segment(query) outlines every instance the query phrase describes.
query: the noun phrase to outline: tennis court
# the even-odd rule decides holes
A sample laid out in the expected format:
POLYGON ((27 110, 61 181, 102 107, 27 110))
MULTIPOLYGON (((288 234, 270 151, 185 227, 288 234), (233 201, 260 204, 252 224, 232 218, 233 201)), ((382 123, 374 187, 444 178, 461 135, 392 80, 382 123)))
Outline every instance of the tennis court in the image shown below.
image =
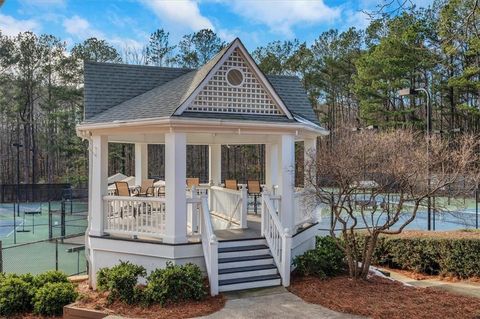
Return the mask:
POLYGON ((86 266, 84 244, 84 234, 87 227, 87 202, 83 200, 65 200, 63 201, 27 203, 20 203, 18 208, 13 203, 0 204, 0 239, 2 246, 0 257, 0 265, 4 273, 30 273, 35 274, 56 268, 70 275, 86 272, 86 266))
POLYGON ((20 203, 18 208, 13 204, 0 204, 0 241, 2 241, 4 247, 20 244, 61 237, 66 237, 78 234, 83 234, 87 226, 87 201, 61 201, 37 203, 20 203))

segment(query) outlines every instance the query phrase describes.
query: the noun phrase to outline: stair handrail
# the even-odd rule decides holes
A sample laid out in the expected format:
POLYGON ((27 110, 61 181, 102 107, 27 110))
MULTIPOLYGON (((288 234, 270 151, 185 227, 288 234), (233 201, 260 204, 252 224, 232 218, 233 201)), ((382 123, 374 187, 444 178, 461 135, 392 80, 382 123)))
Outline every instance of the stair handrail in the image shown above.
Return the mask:
POLYGON ((282 279, 282 283, 285 287, 289 286, 290 282, 291 244, 292 237, 288 228, 283 228, 280 220, 274 207, 269 194, 265 192, 262 195, 262 236, 264 236, 266 240, 276 265, 279 270, 280 275, 282 279))
POLYGON ((214 233, 209 210, 207 196, 201 195, 201 238, 205 261, 210 287, 210 292, 213 297, 219 293, 218 283, 218 241, 216 236, 214 233))

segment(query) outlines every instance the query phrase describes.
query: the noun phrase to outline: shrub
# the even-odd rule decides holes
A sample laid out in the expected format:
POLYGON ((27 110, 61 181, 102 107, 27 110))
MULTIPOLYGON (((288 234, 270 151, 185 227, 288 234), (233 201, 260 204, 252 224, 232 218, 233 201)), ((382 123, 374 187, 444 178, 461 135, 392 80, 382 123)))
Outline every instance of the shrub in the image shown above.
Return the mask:
POLYGON ((38 289, 33 298, 34 311, 36 314, 48 316, 57 316, 62 314, 63 308, 66 305, 75 301, 78 295, 73 284, 68 282, 47 282, 45 285, 38 289))
POLYGON ((48 283, 69 283, 68 278, 66 274, 62 272, 53 270, 50 270, 33 277, 33 284, 38 288, 42 287, 48 283))
POLYGON ((10 316, 16 314, 25 312, 31 310, 31 304, 32 292, 31 285, 17 276, 8 275, 3 277, 4 279, 0 281, 0 316, 10 316))
POLYGON ((304 276, 313 275, 323 278, 334 276, 342 272, 345 268, 344 253, 337 245, 334 238, 328 236, 323 237, 317 237, 315 249, 307 251, 302 255, 295 258, 293 262, 297 273, 304 276))
POLYGON ((147 279, 148 283, 144 291, 144 300, 147 304, 158 303, 163 305, 169 302, 173 302, 185 300, 199 300, 206 296, 206 292, 203 274, 198 266, 190 263, 183 265, 174 265, 168 261, 165 269, 157 269, 150 274, 147 279))
POLYGON ((480 238, 456 238, 452 236, 451 238, 399 237, 380 237, 374 255, 374 263, 381 265, 387 265, 393 268, 405 269, 427 274, 452 276, 460 278, 480 277, 480 242, 480 238))
POLYGON ((108 299, 110 303, 117 299, 128 304, 134 304, 137 300, 138 295, 135 288, 139 279, 137 278, 146 276, 146 271, 144 267, 132 264, 133 263, 120 261, 120 264, 110 268, 101 268, 97 274, 97 284, 99 289, 109 291, 110 293, 108 299))

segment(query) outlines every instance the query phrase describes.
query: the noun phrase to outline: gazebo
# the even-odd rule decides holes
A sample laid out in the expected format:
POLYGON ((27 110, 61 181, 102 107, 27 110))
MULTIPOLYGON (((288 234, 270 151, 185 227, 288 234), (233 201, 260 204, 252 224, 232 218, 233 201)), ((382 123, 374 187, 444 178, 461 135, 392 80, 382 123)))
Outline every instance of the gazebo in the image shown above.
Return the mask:
POLYGON ((89 222, 86 234, 86 252, 91 285, 96 288, 96 273, 100 268, 111 266, 124 259, 144 266, 149 270, 162 267, 169 261, 176 263, 196 263, 208 274, 212 295, 224 291, 283 284, 289 286, 292 258, 313 247, 316 233, 314 208, 304 204, 302 190, 295 188, 295 142, 303 140, 305 152, 315 152, 317 137, 328 133, 320 125, 299 79, 292 76, 269 76, 262 73, 239 39, 235 39, 200 69, 173 68, 85 62, 85 119, 77 128, 78 135, 89 141, 89 222), (165 144, 165 168, 164 195, 144 197, 134 196, 119 196, 108 191, 108 143, 131 143, 135 145, 135 181, 138 186, 148 177, 147 144, 165 144), (237 189, 225 188, 221 179, 221 145, 265 144, 265 184, 261 197, 261 213, 257 215, 248 214, 247 191, 243 184, 237 189), (187 145, 209 145, 209 183, 186 187, 186 159, 187 145))

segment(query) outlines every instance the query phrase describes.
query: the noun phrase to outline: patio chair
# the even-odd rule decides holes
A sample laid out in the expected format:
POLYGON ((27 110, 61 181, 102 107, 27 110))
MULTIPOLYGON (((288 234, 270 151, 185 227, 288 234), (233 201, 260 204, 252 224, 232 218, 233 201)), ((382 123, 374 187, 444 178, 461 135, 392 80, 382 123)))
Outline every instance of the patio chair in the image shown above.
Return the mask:
POLYGON ((147 180, 143 180, 141 185, 138 189, 137 187, 136 194, 139 196, 144 196, 142 197, 150 196, 154 196, 154 179, 145 179, 147 180))
POLYGON ((116 195, 119 196, 135 196, 135 194, 132 194, 130 190, 129 185, 127 182, 117 181, 115 183, 116 191, 116 195))
MULTIPOLYGON (((125 196, 127 197, 136 196, 136 194, 132 194, 130 190, 129 184, 126 182, 121 181, 117 181, 115 182, 116 192, 116 196, 125 196)), ((130 205, 131 204, 124 204, 124 206, 120 208, 119 215, 120 213, 120 218, 123 218, 124 212, 124 210, 128 209, 130 205)), ((135 217, 136 213, 134 210, 134 215, 135 217)))
POLYGON ((158 186, 157 189, 157 194, 155 194, 159 197, 165 197, 165 186, 158 186))
POLYGON ((197 177, 190 177, 192 178, 187 178, 187 186, 189 189, 193 186, 198 187, 200 184, 199 178, 197 177))
POLYGON ((254 211, 256 215, 257 213, 257 199, 260 195, 261 197, 262 189, 260 183, 260 181, 256 180, 248 180, 247 183, 247 191, 249 196, 253 196, 254 200, 254 211))
POLYGON ((231 179, 233 180, 225 180, 225 188, 234 190, 238 190, 238 184, 236 179, 231 179))

